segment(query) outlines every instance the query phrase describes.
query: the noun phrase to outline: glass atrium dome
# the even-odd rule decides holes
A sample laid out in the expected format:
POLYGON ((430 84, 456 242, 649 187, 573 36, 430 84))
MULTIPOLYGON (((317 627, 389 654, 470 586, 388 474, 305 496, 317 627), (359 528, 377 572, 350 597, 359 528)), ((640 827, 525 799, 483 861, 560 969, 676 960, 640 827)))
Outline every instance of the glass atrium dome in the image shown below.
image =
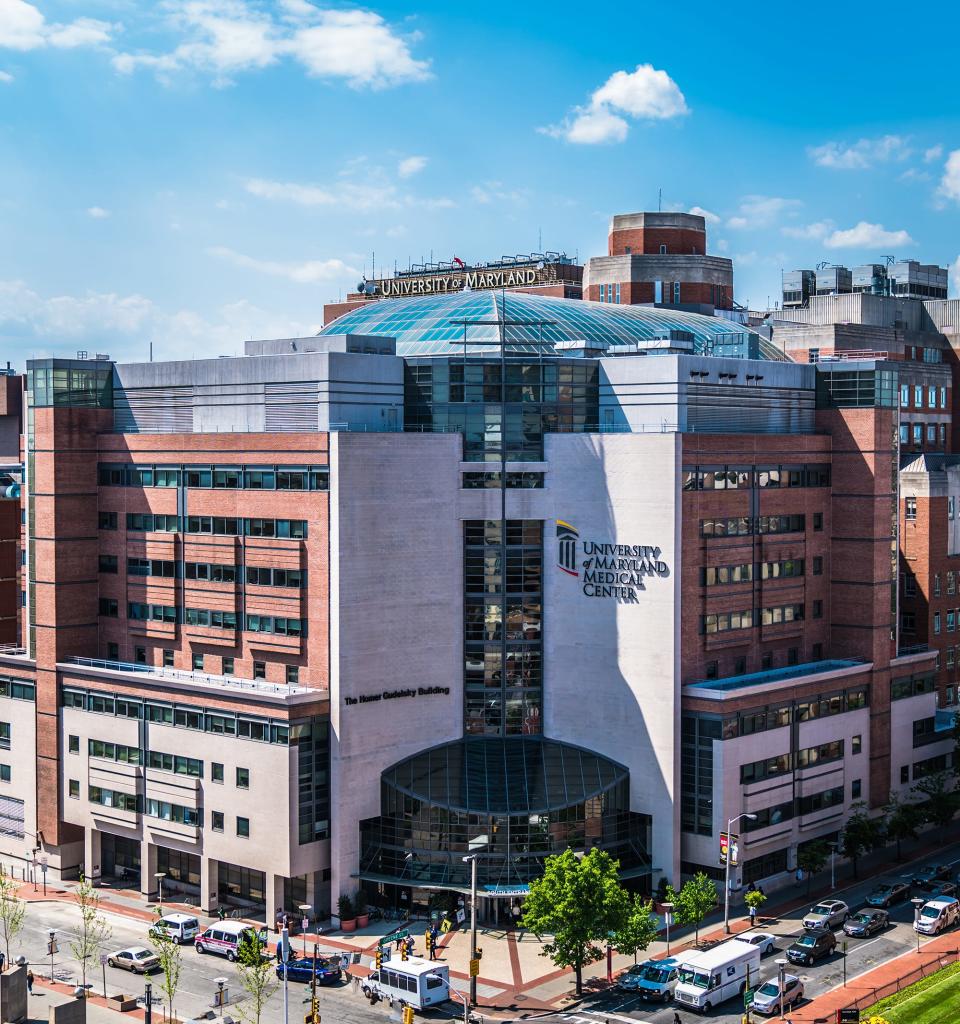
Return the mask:
POLYGON ((602 350, 622 346, 649 348, 669 346, 672 333, 682 332, 693 339, 695 352, 709 355, 775 359, 782 358, 777 348, 754 332, 728 319, 657 307, 600 303, 516 292, 484 291, 462 291, 454 293, 372 301, 348 312, 324 328, 319 335, 355 334, 395 337, 398 356, 463 355, 464 321, 482 321, 466 327, 470 354, 499 350, 501 333, 516 353, 542 351, 546 354, 563 354, 563 348, 578 346, 602 350), (490 348, 476 343, 489 340, 490 348), (507 321, 506 326, 492 321, 507 321))

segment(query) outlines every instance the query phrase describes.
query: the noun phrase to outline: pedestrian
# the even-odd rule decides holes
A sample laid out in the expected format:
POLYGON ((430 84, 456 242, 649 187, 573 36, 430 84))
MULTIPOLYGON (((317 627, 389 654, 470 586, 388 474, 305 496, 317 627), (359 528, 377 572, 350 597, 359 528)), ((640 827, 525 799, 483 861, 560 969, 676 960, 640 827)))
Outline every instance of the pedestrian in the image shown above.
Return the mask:
POLYGON ((747 891, 750 892, 755 891, 756 888, 754 882, 751 880, 749 884, 748 883, 747 891))
POLYGON ((677 1011, 675 1011, 674 1016, 674 1024, 682 1024, 682 1021, 677 1011))
POLYGON ((0 950, 0 972, 3 972, 5 969, 5 954, 0 950))
POLYGON ((757 909, 755 905, 750 905, 749 912, 751 927, 755 926, 756 920, 757 909))
POLYGON ((223 921, 225 918, 225 911, 222 905, 218 905, 217 910, 217 914, 220 921, 223 921))
POLYGON ((31 970, 29 968, 26 977, 26 981, 29 995, 33 995, 33 990, 34 976, 31 970))

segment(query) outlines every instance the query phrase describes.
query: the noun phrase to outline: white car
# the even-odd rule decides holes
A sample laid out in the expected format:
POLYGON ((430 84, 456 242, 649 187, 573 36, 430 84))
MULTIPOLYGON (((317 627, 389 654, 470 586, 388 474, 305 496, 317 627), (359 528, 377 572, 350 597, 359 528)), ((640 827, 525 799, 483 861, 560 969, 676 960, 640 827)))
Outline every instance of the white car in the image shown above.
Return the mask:
POLYGON ((144 947, 136 946, 114 952, 108 956, 107 961, 109 966, 128 970, 132 972, 145 975, 159 969, 160 965, 159 959, 153 951, 144 947))
POLYGON ((776 936, 771 933, 761 932, 752 932, 747 934, 743 934, 736 936, 741 940, 759 948, 761 957, 768 955, 776 950, 776 936))
MULTIPOLYGON (((779 1012, 780 1004, 780 987, 777 979, 772 979, 760 986, 753 994, 751 1009, 761 1014, 770 1015, 779 1012)), ((803 983, 797 975, 785 974, 784 979, 783 1002, 784 1009, 792 1006, 802 998, 804 993, 803 983)))
POLYGON ((812 930, 835 928, 843 925, 850 916, 848 904, 840 900, 825 900, 815 906, 804 916, 802 924, 805 929, 812 930))

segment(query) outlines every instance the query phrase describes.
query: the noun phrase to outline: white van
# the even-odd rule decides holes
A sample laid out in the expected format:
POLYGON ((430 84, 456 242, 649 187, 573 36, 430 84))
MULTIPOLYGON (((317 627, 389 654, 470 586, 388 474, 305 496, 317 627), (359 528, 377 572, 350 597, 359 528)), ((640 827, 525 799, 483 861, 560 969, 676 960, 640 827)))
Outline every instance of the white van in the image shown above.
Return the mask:
POLYGON ((678 982, 679 972, 679 961, 675 958, 671 957, 658 960, 650 960, 644 963, 634 990, 637 994, 646 999, 669 1002, 678 982))
POLYGON ((930 900, 922 906, 914 923, 914 930, 920 933, 928 935, 935 935, 952 926, 960 919, 960 901, 952 897, 930 900))
POLYGON ((223 921, 208 927, 196 937, 195 946, 196 951, 201 954, 212 953, 223 955, 231 962, 236 960, 239 945, 246 933, 257 935, 266 949, 267 937, 266 928, 258 929, 239 921, 223 921))
POLYGON ((374 969, 362 983, 363 994, 372 1002, 379 998, 393 1001, 421 1010, 449 1000, 449 969, 447 965, 412 956, 405 961, 395 957, 385 962, 379 970, 374 969))
POLYGON ((199 931, 199 923, 196 917, 179 913, 175 913, 162 917, 153 924, 150 929, 151 934, 157 935, 163 932, 177 943, 182 945, 192 942, 196 937, 199 931))
POLYGON ((760 978, 760 948, 734 938, 708 951, 684 954, 679 958, 678 981, 672 997, 679 1005, 707 1013, 710 1009, 756 985, 760 978))

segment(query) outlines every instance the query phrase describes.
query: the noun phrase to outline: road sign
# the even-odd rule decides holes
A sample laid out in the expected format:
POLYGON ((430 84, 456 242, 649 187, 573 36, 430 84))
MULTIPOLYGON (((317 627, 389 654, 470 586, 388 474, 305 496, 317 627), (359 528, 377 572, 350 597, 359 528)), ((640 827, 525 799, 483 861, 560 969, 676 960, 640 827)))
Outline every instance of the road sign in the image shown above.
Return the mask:
POLYGON ((469 961, 469 973, 470 977, 478 977, 480 972, 480 960, 475 958, 469 961))
POLYGON ((108 961, 108 954, 101 953, 99 958, 101 966, 107 965, 108 961))
POLYGON ((396 941, 399 939, 405 939, 409 937, 409 929, 402 929, 385 936, 378 941, 379 946, 387 945, 396 941))
POLYGON ((303 932, 307 931, 309 924, 308 917, 304 916, 301 921, 301 928, 303 932))
POLYGON ((754 994, 754 990, 748 988, 744 991, 743 995, 744 1001, 744 1009, 748 1011, 751 1006, 754 994))

